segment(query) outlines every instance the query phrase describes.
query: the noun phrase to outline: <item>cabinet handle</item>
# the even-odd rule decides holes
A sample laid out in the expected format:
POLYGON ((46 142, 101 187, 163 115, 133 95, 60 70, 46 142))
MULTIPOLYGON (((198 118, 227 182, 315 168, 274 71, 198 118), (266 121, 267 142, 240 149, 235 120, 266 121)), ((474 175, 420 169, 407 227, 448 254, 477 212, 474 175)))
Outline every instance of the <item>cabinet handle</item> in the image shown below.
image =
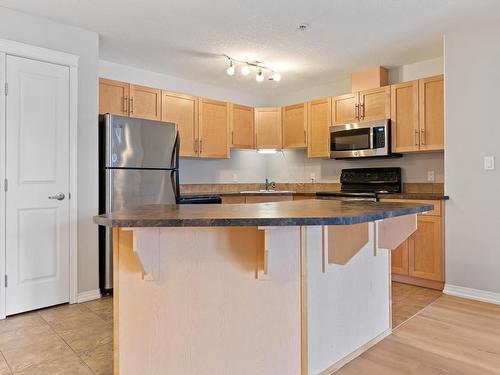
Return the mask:
POLYGON ((231 134, 231 144, 234 145, 234 131, 232 131, 231 134))
POLYGON ((361 104, 362 109, 362 113, 361 118, 364 119, 365 117, 365 103, 361 104))
POLYGON ((194 153, 197 154, 198 152, 198 140, 196 139, 194 139, 194 145, 193 143, 194 153))
POLYGON ((360 118, 359 114, 360 110, 359 112, 359 104, 356 104, 355 107, 355 118, 359 120, 359 116, 360 118))
POLYGON ((200 138, 199 143, 199 152, 201 156, 202 153, 202 141, 200 138))
POLYGON ((123 98, 123 112, 126 113, 127 113, 127 110, 128 98, 129 97, 125 96, 123 98))
POLYGON ((421 136, 420 140, 422 145, 425 145, 426 144, 426 140, 425 129, 421 129, 421 136))
POLYGON ((130 114, 133 114, 134 112, 134 99, 132 96, 130 99, 130 114))
POLYGON ((419 144, 418 136, 419 138, 419 132, 417 128, 416 130, 415 128, 414 133, 415 146, 418 146, 419 144))
POLYGON ((307 134, 305 128, 304 131, 304 143, 307 144, 307 134))

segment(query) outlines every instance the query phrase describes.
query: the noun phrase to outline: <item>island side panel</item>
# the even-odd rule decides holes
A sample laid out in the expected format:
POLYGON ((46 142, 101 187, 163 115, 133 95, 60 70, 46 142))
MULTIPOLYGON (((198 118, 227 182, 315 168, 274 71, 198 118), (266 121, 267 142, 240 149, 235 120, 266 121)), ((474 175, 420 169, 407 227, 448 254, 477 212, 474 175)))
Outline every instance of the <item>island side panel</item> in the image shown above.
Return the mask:
POLYGON ((308 374, 330 373, 349 355, 357 352, 367 344, 390 333, 390 272, 388 251, 380 249, 374 257, 373 236, 373 225, 369 225, 369 242, 344 265, 330 264, 322 271, 323 245, 320 226, 307 226, 307 302, 308 342, 308 374))
MULTIPOLYGON (((224 374, 300 374, 300 227, 277 228, 271 237, 272 253, 269 257, 269 280, 256 279, 256 265, 262 263, 258 257, 262 256, 263 232, 255 227, 214 227, 210 228, 160 228, 160 278, 154 281, 144 281, 139 263, 130 247, 131 238, 120 242, 118 272, 118 313, 119 366, 121 375, 138 374, 197 374, 201 375, 224 374)), ((120 231, 120 237, 131 236, 131 232, 120 231)))

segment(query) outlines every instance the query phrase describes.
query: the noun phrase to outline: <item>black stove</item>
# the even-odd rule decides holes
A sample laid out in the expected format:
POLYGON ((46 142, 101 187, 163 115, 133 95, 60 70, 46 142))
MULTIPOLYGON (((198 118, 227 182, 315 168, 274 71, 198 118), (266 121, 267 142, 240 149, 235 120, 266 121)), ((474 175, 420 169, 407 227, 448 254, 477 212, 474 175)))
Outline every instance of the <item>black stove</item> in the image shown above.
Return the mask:
POLYGON ((316 195, 319 199, 332 199, 359 200, 376 201, 380 194, 395 193, 400 193, 402 184, 401 179, 401 168, 397 167, 389 168, 367 168, 345 169, 342 170, 340 181, 341 183, 341 190, 332 192, 317 192, 316 195))

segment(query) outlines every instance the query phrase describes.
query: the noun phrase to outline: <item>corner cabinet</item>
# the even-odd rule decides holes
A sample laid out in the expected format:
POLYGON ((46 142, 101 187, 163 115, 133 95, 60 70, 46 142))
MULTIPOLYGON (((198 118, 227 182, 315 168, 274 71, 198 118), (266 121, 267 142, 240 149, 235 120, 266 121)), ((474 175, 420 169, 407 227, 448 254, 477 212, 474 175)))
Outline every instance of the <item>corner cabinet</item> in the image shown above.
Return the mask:
POLYGON ((283 119, 282 130, 283 148, 303 148, 307 147, 307 104, 305 103, 283 107, 283 119))
POLYGON ((229 158, 230 154, 229 141, 229 104, 225 102, 202 98, 199 98, 199 130, 198 153, 200 157, 209 158, 229 158))
POLYGON ((331 99, 329 98, 319 100, 312 101, 307 104, 307 112, 308 117, 307 121, 308 125, 307 137, 308 141, 308 158, 321 157, 329 157, 329 128, 331 116, 331 99))
POLYGON ((338 125, 361 122, 365 122, 390 118, 391 114, 390 109, 390 85, 385 87, 377 88, 334 97, 332 99, 332 125, 338 125))
POLYGON ((255 145, 254 109, 251 107, 235 104, 230 104, 230 126, 231 132, 230 147, 241 149, 253 149, 255 145))
POLYGON ((444 150, 444 76, 440 75, 414 81, 397 84, 391 86, 391 100, 392 146, 394 152, 406 152, 425 151, 444 150))
POLYGON ((267 107, 263 108, 255 108, 255 119, 256 147, 258 149, 282 149, 282 111, 280 107, 267 107))
POLYGON ((198 98, 193 96, 165 91, 162 91, 162 121, 177 123, 180 139, 180 156, 185 157, 198 157, 198 98))
POLYGON ((383 199, 380 201, 393 202, 397 202, 433 204, 435 209, 427 213, 417 215, 417 230, 405 241, 391 252, 391 260, 392 280, 442 290, 444 285, 444 205, 442 201, 422 201, 400 200, 383 199))

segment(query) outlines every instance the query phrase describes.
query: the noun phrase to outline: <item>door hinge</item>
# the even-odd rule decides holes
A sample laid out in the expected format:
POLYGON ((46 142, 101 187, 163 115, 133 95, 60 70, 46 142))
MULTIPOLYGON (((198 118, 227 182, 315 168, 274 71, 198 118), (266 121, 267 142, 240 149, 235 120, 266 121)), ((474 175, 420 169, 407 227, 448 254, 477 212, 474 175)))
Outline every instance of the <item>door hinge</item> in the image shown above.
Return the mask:
POLYGON ((6 177, 4 180, 4 191, 7 192, 8 190, 8 180, 6 177))
POLYGON ((8 287, 8 275, 5 275, 5 287, 8 287))
POLYGON ((5 96, 9 95, 8 94, 8 84, 9 83, 5 82, 5 96))

